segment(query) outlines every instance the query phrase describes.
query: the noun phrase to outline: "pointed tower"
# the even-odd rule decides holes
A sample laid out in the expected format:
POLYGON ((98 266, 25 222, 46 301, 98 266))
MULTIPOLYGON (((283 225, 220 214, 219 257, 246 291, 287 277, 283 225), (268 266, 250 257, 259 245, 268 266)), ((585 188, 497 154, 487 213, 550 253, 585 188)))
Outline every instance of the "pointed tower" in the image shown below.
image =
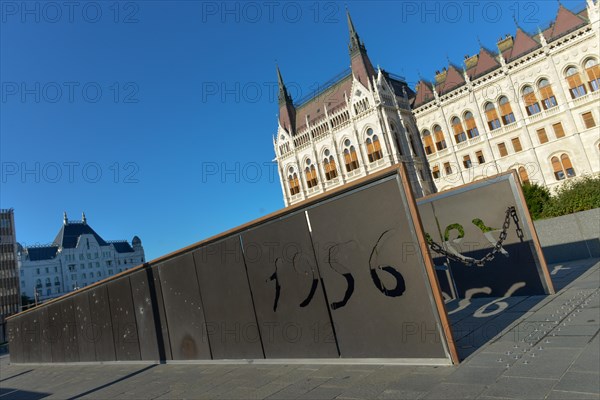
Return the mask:
POLYGON ((278 85, 279 89, 278 93, 279 115, 279 123, 289 134, 294 135, 295 133, 295 127, 296 113, 291 96, 290 96, 284 83, 278 66, 276 66, 278 79, 278 85))
POLYGON ((354 75, 363 85, 367 87, 372 77, 376 76, 375 70, 367 54, 366 48, 360 39, 354 27, 349 11, 347 11, 347 19, 350 37, 349 48, 351 63, 351 68, 354 75))

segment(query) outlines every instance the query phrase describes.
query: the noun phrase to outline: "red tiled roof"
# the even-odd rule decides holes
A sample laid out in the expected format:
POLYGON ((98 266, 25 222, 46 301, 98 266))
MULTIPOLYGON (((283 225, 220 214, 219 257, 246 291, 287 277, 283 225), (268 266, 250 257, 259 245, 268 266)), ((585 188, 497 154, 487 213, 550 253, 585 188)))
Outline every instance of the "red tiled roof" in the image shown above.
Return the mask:
POLYGON ((470 79, 474 79, 483 75, 488 72, 500 67, 500 63, 497 61, 496 56, 486 49, 482 47, 479 54, 477 64, 468 70, 467 69, 467 73, 470 79))
POLYGON ((420 80, 417 85, 416 90, 416 95, 415 100, 413 104, 414 107, 419 107, 424 104, 425 104, 434 99, 434 95, 432 90, 431 83, 420 80))
POLYGON ((436 91, 441 95, 447 93, 456 88, 465 84, 465 80, 463 75, 454 65, 450 64, 444 81, 437 84, 436 87, 436 91))
POLYGON ((349 97, 352 84, 352 74, 349 74, 333 85, 322 93, 320 93, 315 97, 303 104, 297 107, 296 112, 296 123, 297 131, 300 131, 306 124, 306 116, 309 116, 309 121, 313 121, 322 117, 325 115, 324 105, 326 105, 329 112, 335 108, 340 106, 345 103, 344 93, 346 93, 349 97))
POLYGON ((587 23, 586 21, 578 15, 575 14, 560 4, 556 19, 552 26, 548 30, 550 34, 549 36, 545 35, 546 41, 551 41, 560 37, 567 33, 572 31, 577 28, 587 23))
POLYGON ((536 41, 519 27, 515 36, 514 43, 509 56, 504 58, 508 61, 512 61, 522 55, 531 51, 538 47, 539 47, 539 43, 536 41))

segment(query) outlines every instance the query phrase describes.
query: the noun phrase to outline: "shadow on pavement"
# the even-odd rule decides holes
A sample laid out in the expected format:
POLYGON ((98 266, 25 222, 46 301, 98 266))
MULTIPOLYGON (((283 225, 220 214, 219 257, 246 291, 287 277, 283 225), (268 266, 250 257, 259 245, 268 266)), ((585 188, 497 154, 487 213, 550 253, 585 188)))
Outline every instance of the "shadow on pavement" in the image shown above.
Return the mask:
MULTIPOLYGON (((462 361, 488 342, 549 296, 523 296, 501 297, 487 297, 483 294, 475 294, 469 299, 458 299, 445 303, 460 360, 462 361)), ((586 272, 597 263, 599 259, 585 259, 565 263, 549 265, 549 269, 554 286, 557 293, 586 272)))
POLYGON ((5 400, 33 400, 42 399, 51 395, 51 393, 36 392, 10 388, 0 388, 0 399, 5 400))
MULTIPOLYGON (((115 384, 126 380, 132 377, 142 373, 159 365, 158 364, 154 364, 144 368, 121 377, 118 379, 112 381, 105 384, 89 390, 87 391, 71 397, 66 400, 72 400, 81 398, 115 384)), ((4 400, 4 398, 1 399, 4 400)))

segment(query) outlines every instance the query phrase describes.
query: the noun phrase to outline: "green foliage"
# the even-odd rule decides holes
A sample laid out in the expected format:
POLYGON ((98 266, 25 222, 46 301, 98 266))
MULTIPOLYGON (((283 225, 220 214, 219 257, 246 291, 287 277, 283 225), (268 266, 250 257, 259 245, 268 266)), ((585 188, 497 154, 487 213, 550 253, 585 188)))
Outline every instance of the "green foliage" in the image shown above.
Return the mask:
POLYGON ((524 196, 531 216, 534 220, 542 218, 543 214, 544 207, 551 201, 551 196, 550 192, 546 187, 536 184, 531 184, 527 183, 522 186, 524 196))
POLYGON ((544 206, 542 218, 547 218, 559 216, 592 209, 600 207, 600 174, 593 176, 585 176, 581 178, 573 180, 569 180, 559 187, 549 203, 544 206))
POLYGON ((544 218, 551 218, 596 208, 600 208, 600 174, 592 176, 589 175, 574 179, 570 179, 558 187, 553 195, 547 188, 536 184, 527 184, 523 185, 523 191, 525 199, 533 220, 544 218))

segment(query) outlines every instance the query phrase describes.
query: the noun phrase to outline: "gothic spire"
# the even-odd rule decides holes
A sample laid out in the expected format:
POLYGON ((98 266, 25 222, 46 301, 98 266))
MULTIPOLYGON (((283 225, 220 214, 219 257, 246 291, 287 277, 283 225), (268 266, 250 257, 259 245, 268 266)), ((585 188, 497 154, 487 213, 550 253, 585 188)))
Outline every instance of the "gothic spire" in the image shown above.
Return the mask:
POLYGON ((351 61, 351 68, 354 75, 364 86, 368 87, 369 84, 372 77, 376 76, 375 70, 367 54, 366 48, 360 39, 358 33, 357 33, 349 12, 347 9, 347 19, 349 32, 350 36, 349 49, 351 61))
POLYGON ((348 27, 350 36, 349 49, 351 55, 361 50, 366 51, 364 44, 360 40, 358 33, 357 33, 352 20, 350 14, 348 10, 346 10, 348 27))
POLYGON ((277 64, 276 66, 278 81, 278 89, 279 87, 278 96, 278 100, 280 105, 282 104, 291 103, 292 102, 291 98, 288 93, 285 85, 279 68, 277 64))
POLYGON ((293 135, 295 132, 296 113, 291 96, 289 94, 285 85, 280 71, 278 65, 276 65, 277 74, 278 78, 278 84, 279 90, 278 94, 279 114, 279 121, 282 127, 289 133, 293 135))

